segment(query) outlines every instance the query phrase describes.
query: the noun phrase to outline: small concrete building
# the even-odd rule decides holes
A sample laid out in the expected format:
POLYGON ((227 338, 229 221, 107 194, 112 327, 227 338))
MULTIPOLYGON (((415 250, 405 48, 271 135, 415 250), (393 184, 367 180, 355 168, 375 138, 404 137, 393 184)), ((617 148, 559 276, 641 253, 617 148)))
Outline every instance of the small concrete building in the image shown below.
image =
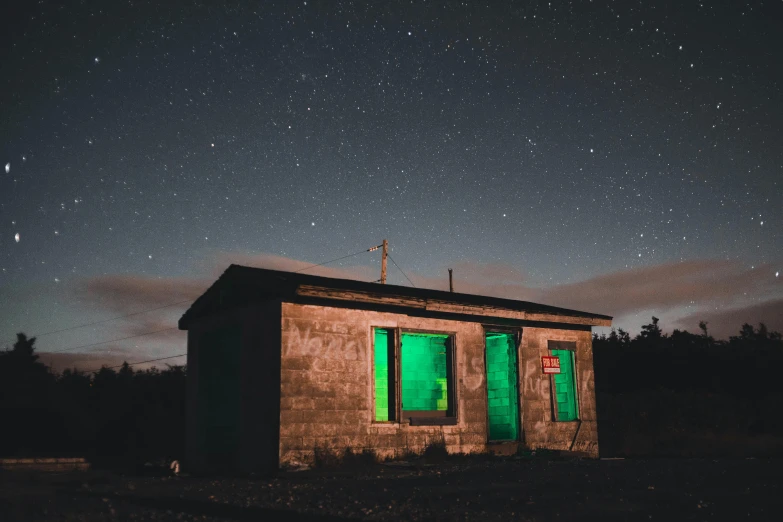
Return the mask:
POLYGON ((482 452, 499 445, 579 451, 597 458, 598 448, 591 326, 611 326, 611 317, 515 300, 331 278, 231 265, 179 320, 179 328, 188 331, 188 393, 186 463, 193 470, 226 468, 243 471, 261 471, 313 460, 315 448, 336 452, 370 450, 383 457, 421 451, 430 443, 445 443, 449 452, 482 452))

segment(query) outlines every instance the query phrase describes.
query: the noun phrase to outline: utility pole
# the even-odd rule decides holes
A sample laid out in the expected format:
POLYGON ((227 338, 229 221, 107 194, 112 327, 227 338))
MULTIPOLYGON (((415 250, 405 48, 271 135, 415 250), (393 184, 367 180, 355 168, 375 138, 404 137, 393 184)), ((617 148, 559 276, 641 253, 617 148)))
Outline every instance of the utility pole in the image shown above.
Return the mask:
POLYGON ((449 291, 452 292, 454 291, 453 286, 453 271, 450 267, 448 270, 449 274, 449 291))
POLYGON ((382 244, 382 259, 381 272, 381 276, 380 280, 381 284, 386 284, 387 268, 388 243, 388 242, 385 238, 382 244))

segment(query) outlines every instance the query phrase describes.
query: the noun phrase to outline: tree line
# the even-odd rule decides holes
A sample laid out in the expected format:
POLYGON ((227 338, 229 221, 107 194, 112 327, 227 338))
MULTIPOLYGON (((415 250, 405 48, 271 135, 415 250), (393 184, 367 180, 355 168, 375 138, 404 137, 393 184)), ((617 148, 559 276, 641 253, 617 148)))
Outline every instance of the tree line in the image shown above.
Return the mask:
POLYGON ((640 333, 633 338, 623 329, 614 330, 608 335, 593 335, 593 343, 597 390, 614 393, 652 389, 686 390, 728 394, 740 397, 751 397, 766 393, 778 393, 780 389, 777 383, 783 361, 783 340, 780 333, 768 330, 763 323, 755 328, 747 323, 743 325, 738 335, 730 337, 727 341, 714 339, 708 332, 706 322, 700 322, 700 334, 675 329, 670 335, 663 333, 657 317, 652 317, 652 322, 642 326, 640 333))
MULTIPOLYGON (((643 455, 666 454, 720 454, 740 445, 748 450, 783 455, 783 393, 778 376, 783 366, 783 337, 761 324, 755 327, 744 323, 737 335, 723 341, 710 336, 705 322, 700 324, 700 333, 676 330, 669 334, 663 332, 654 316, 651 323, 642 326, 639 334, 633 337, 621 328, 593 338, 594 364, 598 412, 599 444, 605 454, 643 455), (764 439, 767 446, 758 451, 758 441, 764 439)), ((85 456, 94 461, 137 463, 152 459, 181 458, 184 449, 185 421, 186 366, 168 366, 164 369, 135 370, 126 363, 117 370, 105 367, 89 373, 70 368, 59 374, 39 361, 35 349, 35 338, 19 333, 13 346, 0 353, 0 457, 23 456, 85 456)))
POLYGON ((633 337, 623 329, 613 330, 609 335, 593 335, 594 364, 599 426, 599 444, 610 453, 630 455, 783 455, 783 419, 779 414, 783 409, 783 388, 778 384, 783 363, 783 338, 779 332, 771 331, 762 323, 757 326, 743 324, 737 335, 719 341, 709 334, 707 323, 701 321, 699 334, 678 330, 666 335, 660 327, 658 318, 653 317, 651 322, 642 326, 639 334, 633 337))
POLYGON ((0 353, 0 415, 3 427, 0 431, 0 456, 86 456, 95 462, 120 460, 124 463, 136 463, 152 458, 180 458, 183 450, 185 415, 185 390, 186 368, 182 366, 168 366, 164 369, 135 370, 125 362, 118 370, 104 367, 92 374, 69 368, 58 374, 38 360, 35 350, 35 338, 19 333, 13 346, 0 353))

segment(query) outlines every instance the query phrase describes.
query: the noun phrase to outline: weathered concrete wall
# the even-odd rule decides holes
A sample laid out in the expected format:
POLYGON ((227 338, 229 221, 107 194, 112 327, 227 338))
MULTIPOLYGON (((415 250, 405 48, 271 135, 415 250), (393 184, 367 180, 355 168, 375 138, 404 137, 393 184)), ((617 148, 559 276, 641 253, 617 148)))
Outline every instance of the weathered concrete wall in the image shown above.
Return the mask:
POLYGON ((521 388, 523 411, 522 420, 525 444, 529 447, 568 450, 573 442, 573 450, 585 452, 594 457, 598 457, 598 440, 591 332, 587 331, 551 329, 524 327, 520 351, 520 366, 523 384, 521 388), (549 355, 548 341, 557 341, 576 342, 575 365, 577 393, 580 421, 556 422, 552 405, 551 376, 542 374, 541 363, 541 356, 549 355))
MULTIPOLYGON (((356 451, 371 449, 381 456, 399 455, 407 451, 421 451, 429 442, 444 440, 450 452, 476 452, 485 450, 487 441, 487 395, 485 378, 484 329, 480 323, 413 317, 402 314, 284 303, 282 307, 280 415, 280 464, 311 461, 316 446, 338 452, 350 447, 356 451), (406 423, 377 423, 373 421, 374 393, 372 377, 372 327, 415 329, 455 334, 457 424, 453 426, 411 426, 406 423)), ((523 439, 528 446, 534 448, 569 449, 576 434, 573 449, 597 457, 598 450, 591 338, 590 330, 567 330, 525 327, 519 351, 520 398, 523 439), (576 369, 580 422, 554 422, 549 377, 542 374, 540 357, 548 354, 548 340, 576 342, 576 369)))
POLYGON ((198 380, 199 366, 198 347, 203 336, 203 328, 193 327, 188 331, 187 342, 187 362, 186 397, 185 450, 184 463, 186 467, 195 470, 205 469, 205 459, 202 449, 203 443, 202 436, 199 432, 200 428, 199 418, 200 410, 198 400, 199 378, 198 380))
POLYGON ((267 302, 250 307, 227 311, 204 318, 191 326, 188 332, 186 418, 185 458, 184 463, 188 471, 210 471, 214 467, 205 451, 205 443, 201 420, 202 407, 199 403, 199 354, 207 332, 228 326, 241 330, 241 364, 239 446, 231 462, 222 463, 223 467, 245 471, 255 471, 277 469, 278 462, 276 449, 279 443, 280 309, 280 302, 267 302))
POLYGON ((381 456, 393 456, 409 451, 420 451, 430 442, 444 439, 449 452, 472 452, 484 450, 487 438, 484 357, 484 331, 480 324, 455 321, 412 317, 402 314, 282 303, 282 339, 280 414, 280 465, 311 461, 316 447, 339 452, 349 447, 357 451, 371 449, 381 456), (371 327, 422 329, 455 334, 457 425, 449 426, 411 426, 406 423, 373 423, 374 392, 372 378, 371 327))
POLYGON ((277 470, 279 466, 278 459, 280 404, 280 338, 281 306, 280 302, 269 302, 248 310, 243 330, 241 399, 242 435, 241 442, 242 454, 238 469, 244 471, 262 471, 277 470))

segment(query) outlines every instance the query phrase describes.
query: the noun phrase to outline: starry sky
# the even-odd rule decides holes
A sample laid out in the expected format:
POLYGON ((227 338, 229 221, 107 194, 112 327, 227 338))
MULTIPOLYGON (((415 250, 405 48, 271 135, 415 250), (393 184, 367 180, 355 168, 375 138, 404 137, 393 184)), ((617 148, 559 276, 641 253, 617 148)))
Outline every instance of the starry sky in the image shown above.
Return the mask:
MULTIPOLYGON (((361 251, 388 239, 394 260, 416 286, 447 288, 447 267, 454 267, 456 290, 532 300, 615 316, 615 326, 634 332, 655 313, 664 327, 694 330, 703 318, 718 338, 736 333, 743 321, 783 329, 783 68, 780 1, 564 2, 225 2, 82 2, 26 2, 4 17, 0 65, 0 239, 0 347, 10 344, 18 330, 39 336, 38 349, 72 357, 55 364, 139 360, 184 352, 184 334, 169 330, 187 305, 231 262, 293 270, 361 251), (104 320, 174 303, 178 305, 111 321, 104 320), (99 325, 47 333, 99 321, 99 325)), ((377 280, 378 252, 354 256, 310 273, 377 280)), ((389 283, 412 284, 391 263, 389 283)))

